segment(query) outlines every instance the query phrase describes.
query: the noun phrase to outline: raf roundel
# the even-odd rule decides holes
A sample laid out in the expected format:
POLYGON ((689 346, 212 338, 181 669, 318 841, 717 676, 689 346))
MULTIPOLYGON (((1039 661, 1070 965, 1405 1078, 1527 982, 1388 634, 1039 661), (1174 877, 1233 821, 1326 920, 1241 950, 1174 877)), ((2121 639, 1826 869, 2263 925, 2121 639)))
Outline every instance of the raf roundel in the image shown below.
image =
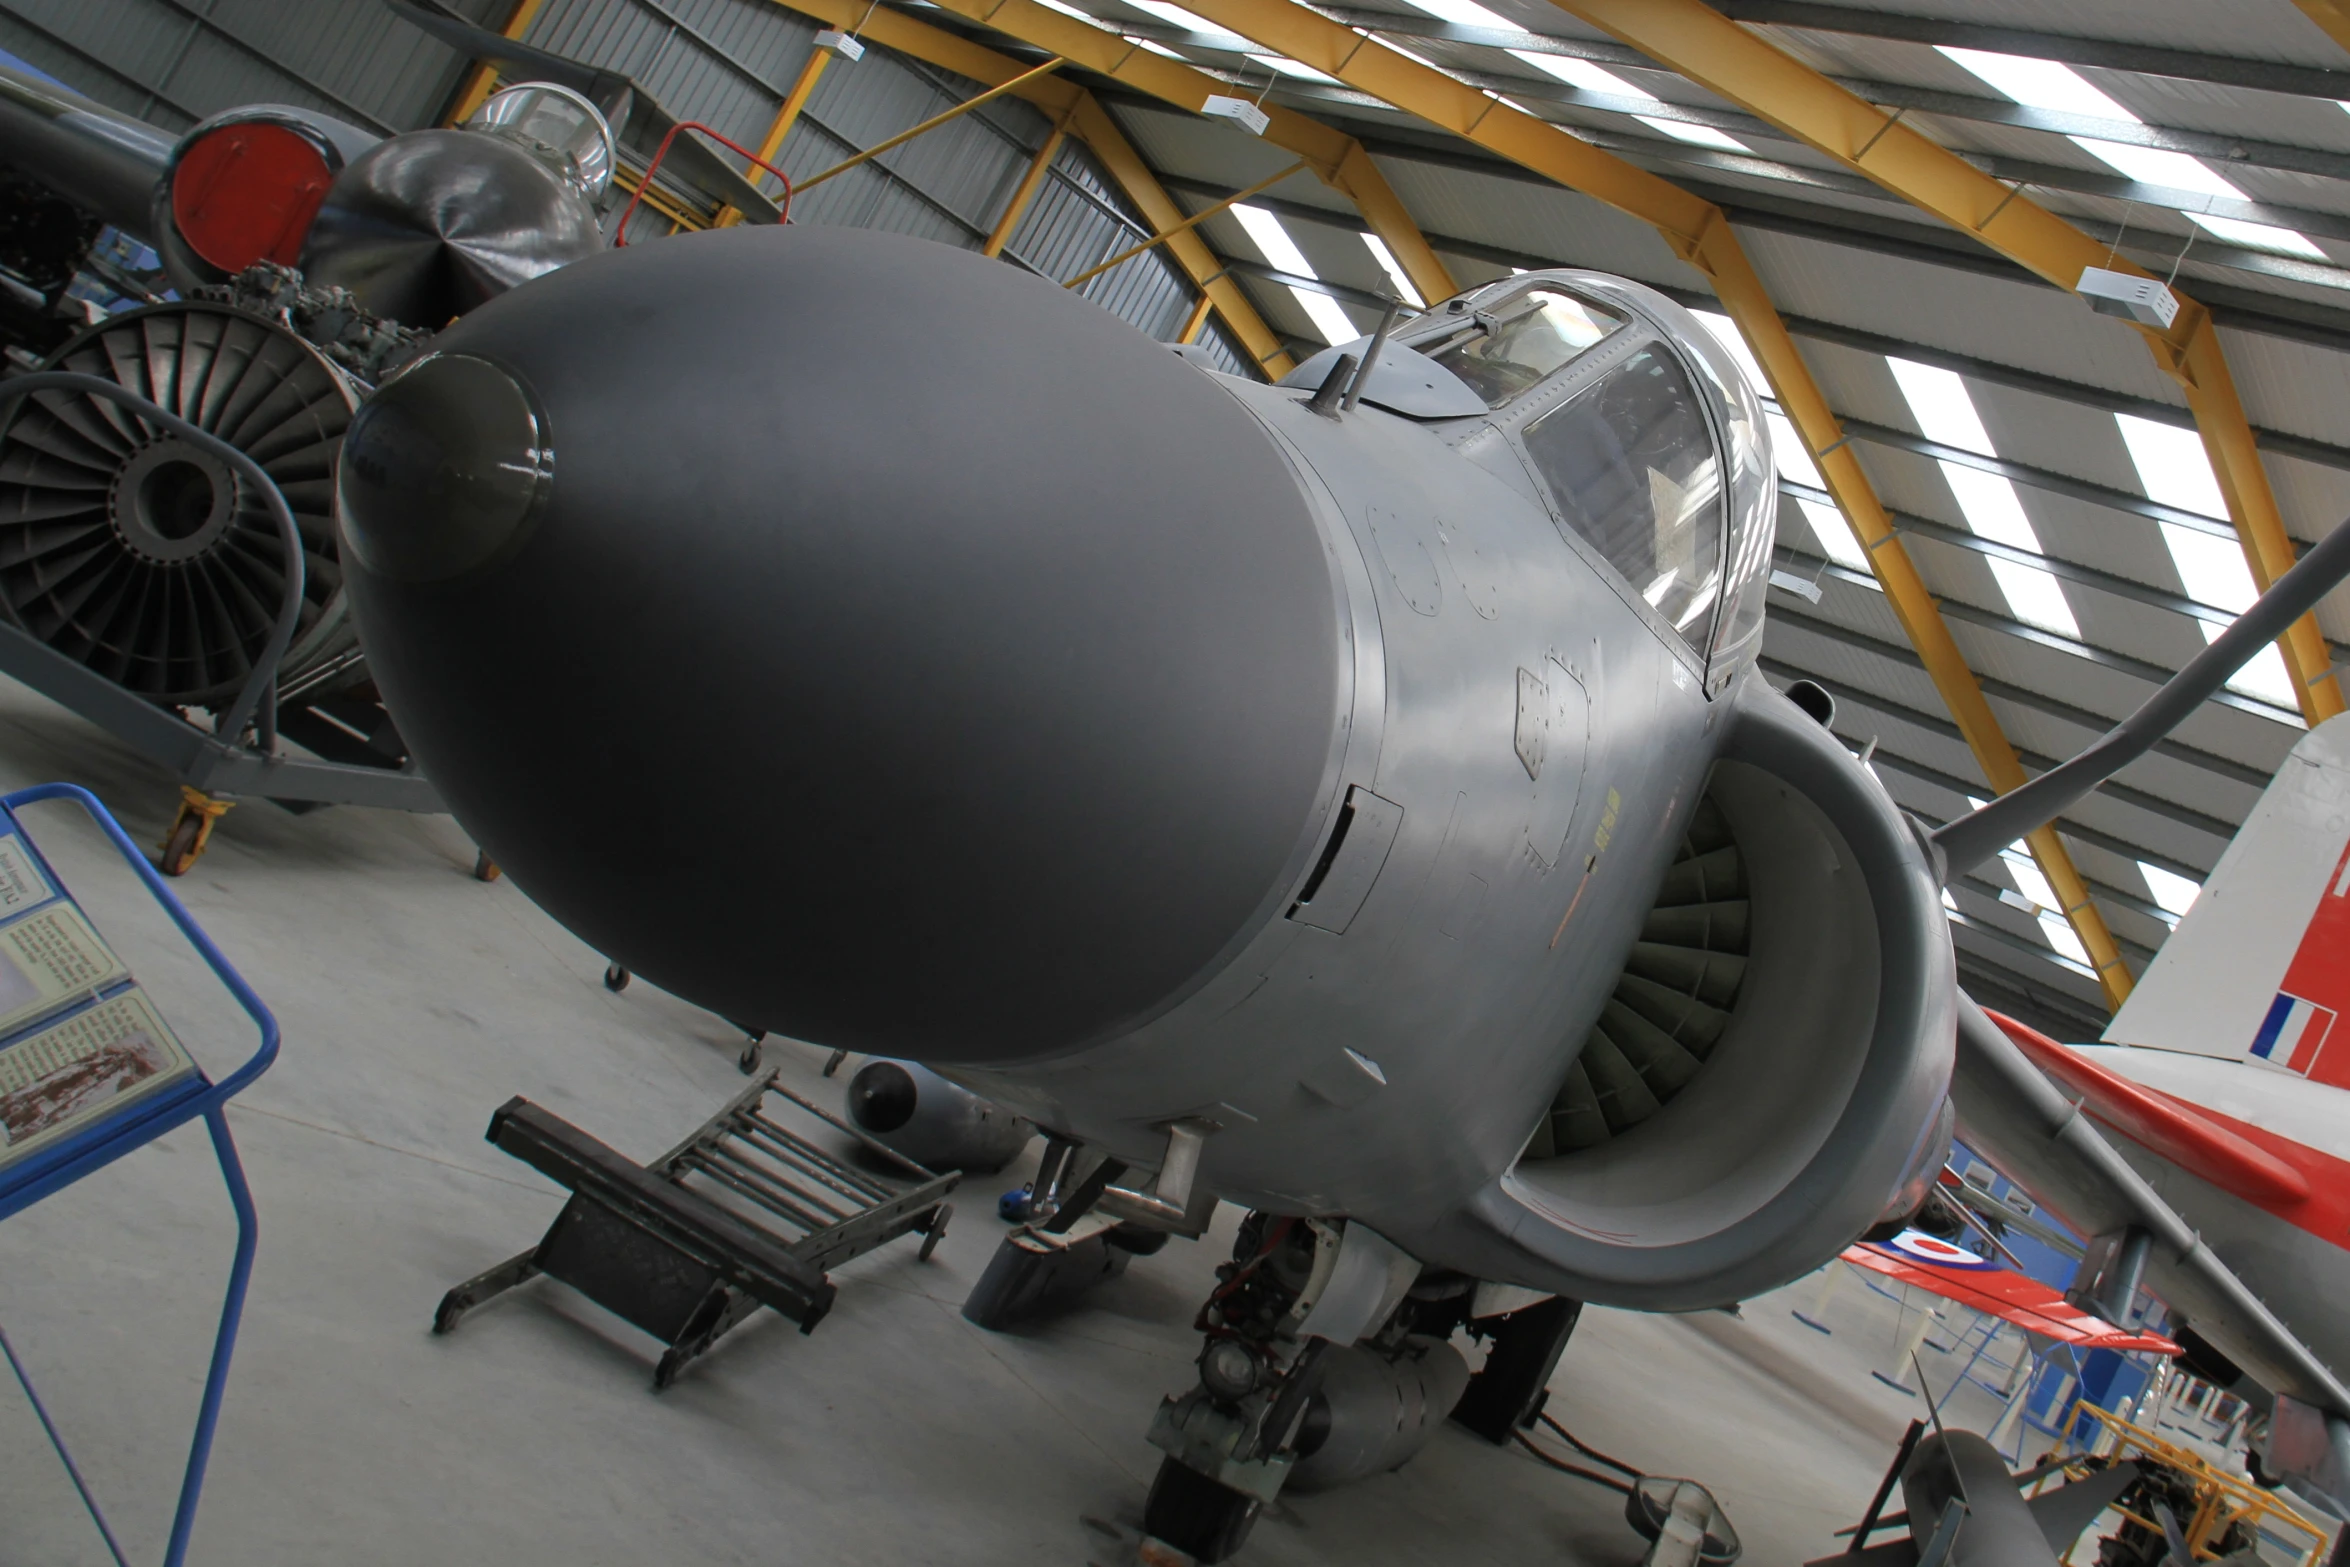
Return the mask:
POLYGON ((1946 1240, 1913 1229, 1903 1231, 1892 1239, 1889 1246, 1911 1258, 1940 1267, 1995 1271, 1997 1265, 1980 1255, 1946 1240))

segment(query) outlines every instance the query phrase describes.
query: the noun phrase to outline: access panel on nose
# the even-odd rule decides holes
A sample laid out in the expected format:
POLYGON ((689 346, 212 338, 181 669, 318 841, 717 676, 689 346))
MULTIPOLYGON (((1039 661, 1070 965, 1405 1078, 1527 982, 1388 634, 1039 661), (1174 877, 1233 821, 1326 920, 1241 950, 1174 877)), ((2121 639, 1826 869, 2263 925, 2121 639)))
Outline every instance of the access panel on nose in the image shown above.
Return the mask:
POLYGON ((1581 680, 1554 656, 1543 659, 1534 669, 1518 669, 1518 702, 1514 740, 1516 752, 1531 782, 1524 838, 1545 871, 1557 865, 1579 802, 1588 744, 1590 701, 1581 680))

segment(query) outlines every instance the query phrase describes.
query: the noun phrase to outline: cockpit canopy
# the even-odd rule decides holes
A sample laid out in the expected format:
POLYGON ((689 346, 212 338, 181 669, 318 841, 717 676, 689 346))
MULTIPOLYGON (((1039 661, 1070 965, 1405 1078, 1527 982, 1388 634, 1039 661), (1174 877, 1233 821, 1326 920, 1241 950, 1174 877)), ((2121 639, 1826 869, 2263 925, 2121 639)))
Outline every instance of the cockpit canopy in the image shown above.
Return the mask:
MULTIPOLYGON (((1724 687, 1758 648, 1776 512, 1776 484, 1760 403, 1728 352, 1691 313, 1652 290, 1604 274, 1561 270, 1521 274, 1434 306, 1396 328, 1364 388, 1363 400, 1424 421, 1476 419, 1502 434, 1535 479, 1560 528, 1600 554, 1656 620, 1704 662, 1709 692, 1724 687)), ((1318 385, 1342 353, 1366 353, 1367 338, 1318 353, 1284 380, 1288 385, 1318 385)))

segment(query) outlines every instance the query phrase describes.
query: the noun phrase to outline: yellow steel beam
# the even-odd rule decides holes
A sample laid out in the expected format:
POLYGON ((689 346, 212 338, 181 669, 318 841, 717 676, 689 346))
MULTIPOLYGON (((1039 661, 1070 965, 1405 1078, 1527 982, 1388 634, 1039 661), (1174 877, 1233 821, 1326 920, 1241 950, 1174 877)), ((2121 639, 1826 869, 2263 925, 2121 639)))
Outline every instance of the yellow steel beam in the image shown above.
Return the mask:
MULTIPOLYGON (((942 8, 989 26, 1161 100, 1197 113, 1208 96, 1234 93, 1232 86, 1180 61, 1150 52, 1122 37, 1031 0, 940 0, 942 8)), ((1307 116, 1267 104, 1268 125, 1263 139, 1306 160, 1317 175, 1351 200, 1425 299, 1433 303, 1457 292, 1457 285, 1366 152, 1352 137, 1307 116)))
MULTIPOLYGON (((452 126, 462 124, 477 109, 494 88, 497 78, 495 69, 485 61, 472 66, 444 123, 452 126)), ((547 0, 517 0, 502 31, 503 36, 511 40, 522 38, 547 0)))
MULTIPOLYGON (((1876 494, 1722 212, 1710 203, 1505 102, 1288 0, 1189 0, 1189 7, 1217 24, 1654 225, 1677 253, 1708 276, 1727 313, 1737 322, 1787 416, 1813 454, 1829 490, 1866 550, 1877 578, 1992 787, 2003 792, 2025 782, 2024 771, 1876 494)), ((2131 978, 2082 878, 2053 830, 2034 833, 2029 844, 2094 965, 2109 1003, 2117 1006, 2130 989, 2131 978)), ((1033 0, 994 0, 1002 7, 1031 4, 1033 0)), ((955 7, 990 0, 943 0, 955 7)))
MULTIPOLYGON (((1196 231, 1184 231, 1168 241, 1167 249, 1193 280, 1269 378, 1277 380, 1294 368, 1296 363, 1196 231)), ((1089 94, 1082 94, 1075 123, 1077 134, 1086 141, 1156 233, 1179 225, 1185 214, 1157 181, 1103 107, 1089 94)))
POLYGON ((1063 286, 1073 289, 1167 241, 1218 214, 1261 193, 1305 169, 1302 161, 1286 167, 1250 186, 1185 217, 1170 229, 1160 231, 1069 279, 1063 286))
MULTIPOLYGON (((1747 109, 1913 204, 1942 218, 2069 293, 2090 266, 2140 272, 2101 242, 1803 64, 1699 0, 1554 0, 1560 7, 1747 109)), ((2256 581, 2263 590, 2296 559, 2207 309, 2182 295, 2177 316, 2168 328, 2141 327, 2160 367, 2182 387, 2256 581)), ((2305 719, 2313 725, 2345 709, 2324 638, 2312 614, 2297 622, 2280 643, 2305 719)), ((2302 0, 2304 11, 2343 15, 2337 0, 2302 0)))
MULTIPOLYGON (((858 25, 861 38, 987 85, 1001 85, 1032 73, 1027 64, 864 0, 776 0, 781 5, 840 29, 858 25)), ((1084 141, 1154 232, 1178 224, 1184 215, 1104 108, 1089 93, 1054 76, 1040 76, 1012 93, 1056 116, 1068 115, 1071 130, 1084 141)), ((1168 252, 1195 286, 1210 299, 1246 352, 1271 379, 1285 375, 1296 362, 1197 233, 1185 233, 1168 245, 1168 252)))
POLYGON ((1194 304, 1178 337, 1178 342, 1189 345, 1196 342, 1206 324, 1214 302, 1203 292, 1194 304))
POLYGON ((1057 56, 1009 80, 995 85, 814 175, 797 182, 796 190, 805 191, 876 158, 1007 93, 1012 93, 1058 70, 1066 62, 1057 56))
POLYGON ((1074 106, 1054 120, 1052 129, 1017 185, 980 252, 991 258, 1000 256, 1036 193, 1041 188, 1066 137, 1074 112, 1074 106))
POLYGON ((2295 0, 2299 8, 2345 50, 2350 50, 2350 7, 2333 0, 2295 0))
MULTIPOLYGON (((833 57, 832 50, 813 49, 782 103, 757 151, 756 159, 746 165, 745 176, 755 187, 767 174, 761 163, 775 164, 781 148, 833 57)), ((742 214, 731 206, 722 210, 715 226, 734 226, 742 222, 742 214)))

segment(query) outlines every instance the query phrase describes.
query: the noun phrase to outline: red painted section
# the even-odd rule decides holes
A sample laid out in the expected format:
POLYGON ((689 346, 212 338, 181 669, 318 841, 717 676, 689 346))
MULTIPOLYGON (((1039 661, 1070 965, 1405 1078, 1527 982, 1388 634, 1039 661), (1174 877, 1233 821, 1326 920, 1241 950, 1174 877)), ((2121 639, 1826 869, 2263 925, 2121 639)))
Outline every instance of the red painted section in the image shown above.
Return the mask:
POLYGON ((1843 1251, 1842 1260, 2015 1324, 2044 1337, 2084 1347, 2151 1351, 2166 1355, 2179 1353, 2179 1345, 2159 1335, 2122 1329, 2075 1308, 2051 1287, 2009 1270, 1972 1265, 1936 1266, 1876 1244, 1857 1244, 1843 1251))
POLYGON ((2278 1062, 2319 1082, 2350 1089, 2350 1041, 2335 1037, 2340 1017, 2350 1014, 2350 849, 2346 849, 2307 926, 2283 981, 2282 992, 2317 1008, 2319 1024, 2304 1030, 2290 1059, 2278 1062))
POLYGON ((2296 1164, 2222 1124, 2207 1113, 2140 1085, 2000 1014, 1987 1014, 2039 1069, 2084 1099, 2090 1114, 2146 1148, 2208 1182, 2271 1211, 2281 1213, 2311 1198, 2311 1181, 2296 1164))
POLYGON ((182 236, 201 259, 233 274, 261 259, 292 266, 334 176, 319 148, 289 129, 269 123, 233 123, 212 131, 187 148, 174 168, 171 211, 182 236))

